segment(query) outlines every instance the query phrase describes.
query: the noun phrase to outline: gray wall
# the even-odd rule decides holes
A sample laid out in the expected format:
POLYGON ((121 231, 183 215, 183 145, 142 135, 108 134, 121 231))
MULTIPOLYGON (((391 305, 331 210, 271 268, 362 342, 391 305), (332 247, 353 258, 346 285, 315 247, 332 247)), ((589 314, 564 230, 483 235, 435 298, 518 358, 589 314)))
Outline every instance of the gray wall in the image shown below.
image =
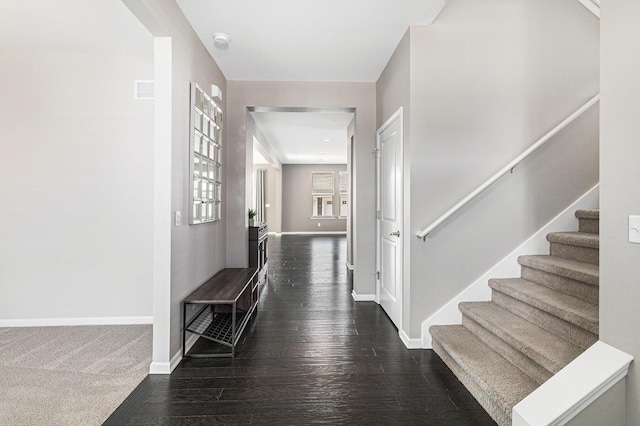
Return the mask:
MULTIPOLYGON (((409 48, 410 97, 408 142, 405 152, 405 187, 411 200, 405 235, 412 235, 428 225, 598 92, 598 21, 576 1, 491 0, 480 4, 471 0, 451 0, 431 27, 410 27, 409 48)), ((410 305, 407 313, 406 299, 403 329, 413 338, 419 337, 422 322, 598 181, 598 111, 597 106, 555 138, 551 145, 536 154, 431 235, 425 243, 413 236, 405 247, 405 260, 410 261, 410 305)), ((388 87, 394 84, 405 93, 407 89, 398 80, 406 73, 406 46, 402 45, 390 75, 397 76, 379 81, 378 93, 389 93, 388 87)), ((379 98, 379 124, 405 99, 388 96, 379 98)))
POLYGON ((309 164, 284 164, 282 174, 282 232, 346 232, 346 219, 342 218, 328 219, 312 219, 311 199, 312 181, 311 176, 312 172, 320 172, 331 171, 335 172, 336 193, 333 198, 334 216, 339 215, 339 204, 340 198, 338 189, 338 172, 347 170, 347 165, 309 164))
POLYGON ((637 164, 640 157, 640 144, 637 139, 640 134, 640 104, 638 97, 640 90, 640 27, 637 23, 640 16, 640 2, 629 0, 603 2, 601 12, 602 59, 601 63, 602 77, 601 153, 600 162, 601 166, 600 267, 600 336, 601 340, 634 356, 635 360, 631 365, 627 379, 626 425, 640 425, 640 370, 637 364, 640 357, 640 316, 637 311, 640 304, 640 245, 628 243, 628 215, 640 215, 640 198, 637 184, 640 180, 640 169, 637 164))
MULTIPOLYGON (((100 1, 92 5, 96 20, 106 19, 103 25, 93 29, 101 37, 101 31, 111 31, 105 42, 86 47, 96 34, 78 34, 77 45, 65 43, 54 33, 42 33, 38 16, 28 3, 15 5, 14 18, 34 46, 22 44, 23 50, 0 51, 0 218, 0 325, 80 323, 151 320, 152 312, 153 195, 153 101, 133 99, 134 79, 153 79, 153 40, 120 2, 100 1)), ((58 15, 46 25, 69 25, 71 29, 82 28, 72 4, 59 5, 58 15)))
POLYGON ((402 292, 403 297, 402 316, 402 328, 406 329, 410 325, 411 283, 411 265, 409 261, 410 246, 413 239, 414 227, 410 222, 411 188, 409 177, 411 169, 411 140, 410 125, 411 121, 410 70, 410 30, 408 29, 393 54, 389 62, 386 66, 377 83, 377 120, 376 127, 380 128, 399 108, 403 107, 403 143, 404 151, 403 178, 404 200, 403 208, 404 218, 402 234, 406 237, 402 240, 404 256, 402 292))
MULTIPOLYGON (((228 97, 226 79, 199 39, 175 2, 170 0, 154 1, 130 1, 148 12, 141 14, 156 36, 171 38, 171 61, 170 68, 172 97, 171 102, 171 211, 166 213, 166 225, 171 227, 171 258, 169 315, 168 330, 160 330, 159 335, 170 333, 169 353, 161 356, 154 351, 154 361, 173 357, 181 349, 181 300, 226 265, 226 229, 227 215, 244 216, 235 211, 224 210, 224 206, 228 203, 229 161, 229 140, 226 129, 228 120, 224 119, 222 141, 223 187, 222 199, 223 207, 223 219, 218 222, 188 226, 188 215, 190 200, 189 182, 191 178, 189 141, 190 129, 190 82, 194 81, 207 90, 213 83, 222 89, 224 98, 228 97), (175 211, 181 211, 183 220, 181 226, 172 226, 172 216, 175 211)), ((166 323, 166 318, 155 317, 156 329, 166 323)), ((160 295, 166 290, 155 287, 154 291, 160 295)), ((220 105, 226 117, 226 101, 220 105)))
POLYGON ((239 211, 246 211, 248 194, 251 187, 248 183, 252 168, 252 143, 246 139, 247 107, 254 106, 333 108, 339 107, 356 108, 356 130, 355 153, 353 161, 354 185, 354 258, 355 262, 354 279, 354 289, 357 294, 372 295, 375 291, 375 239, 371 230, 375 228, 375 163, 372 151, 375 146, 375 83, 317 83, 295 82, 250 82, 228 81, 227 125, 225 129, 227 150, 226 168, 227 178, 227 234, 228 238, 227 253, 227 265, 241 267, 246 265, 247 239, 247 221, 245 215, 232 215, 239 211))

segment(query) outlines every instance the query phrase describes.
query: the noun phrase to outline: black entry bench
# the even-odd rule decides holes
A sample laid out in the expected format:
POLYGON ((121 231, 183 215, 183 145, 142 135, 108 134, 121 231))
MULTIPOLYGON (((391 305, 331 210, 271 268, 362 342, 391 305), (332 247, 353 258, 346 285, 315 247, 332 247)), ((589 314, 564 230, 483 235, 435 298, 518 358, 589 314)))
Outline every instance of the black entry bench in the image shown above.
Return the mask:
POLYGON ((256 311, 259 294, 258 268, 227 268, 220 271, 194 291, 182 301, 182 357, 233 357, 236 345, 249 320, 256 311), (186 342, 187 332, 194 334, 230 348, 230 352, 198 354, 186 354, 186 342), (197 309, 196 313, 187 320, 191 305, 195 305, 197 309))

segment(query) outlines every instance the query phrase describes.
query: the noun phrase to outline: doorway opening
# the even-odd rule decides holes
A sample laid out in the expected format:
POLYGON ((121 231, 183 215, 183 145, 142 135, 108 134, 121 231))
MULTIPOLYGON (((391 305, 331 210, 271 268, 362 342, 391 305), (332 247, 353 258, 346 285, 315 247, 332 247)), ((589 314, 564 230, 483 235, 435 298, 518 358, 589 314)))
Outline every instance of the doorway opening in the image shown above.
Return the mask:
POLYGON ((347 251, 346 268, 353 269, 353 221, 353 178, 352 155, 355 138, 355 108, 252 107, 248 107, 246 121, 247 165, 247 205, 258 213, 260 220, 268 224, 269 233, 278 235, 287 234, 347 234, 347 251))

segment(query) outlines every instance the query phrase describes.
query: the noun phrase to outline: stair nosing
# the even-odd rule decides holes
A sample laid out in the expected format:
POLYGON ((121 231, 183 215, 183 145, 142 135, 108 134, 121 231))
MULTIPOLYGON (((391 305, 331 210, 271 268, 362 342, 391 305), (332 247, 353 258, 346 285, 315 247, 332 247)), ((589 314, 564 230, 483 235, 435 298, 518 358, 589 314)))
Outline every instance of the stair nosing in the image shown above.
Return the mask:
POLYGON ((599 220, 599 209, 578 209, 580 210, 576 210, 575 215, 576 218, 580 219, 595 220, 599 220))
POLYGON ((598 306, 578 298, 521 278, 494 278, 489 280, 489 284, 492 289, 503 293, 517 300, 575 325, 597 335, 599 332, 598 306), (584 310, 587 315, 582 315, 573 309, 565 309, 569 306, 563 302, 569 300, 588 309, 584 310), (535 289, 540 295, 546 297, 534 297, 530 292, 520 291, 531 288, 535 289), (502 291, 505 286, 509 288, 512 292, 508 293, 502 291), (507 283, 520 282, 515 288, 507 283), (595 318, 587 312, 595 310, 595 318), (550 300, 552 300, 559 303, 551 303, 550 300), (555 297, 548 297, 551 293, 555 297))
POLYGON ((551 243, 568 245, 593 249, 599 249, 599 234, 582 232, 551 232, 546 236, 547 241, 551 243))
POLYGON ((527 387, 531 388, 527 395, 539 386, 536 382, 515 366, 479 339, 468 330, 461 325, 450 325, 446 326, 432 326, 429 330, 433 337, 459 366, 473 377, 477 379, 478 386, 490 396, 499 396, 500 399, 493 397, 494 401, 502 407, 512 409, 511 401, 507 400, 501 393, 497 392, 496 381, 490 381, 498 377, 503 377, 507 376, 506 371, 510 370, 508 374, 517 376, 522 383, 528 384, 527 387), (469 344, 480 345, 481 350, 485 352, 490 351, 492 360, 501 359, 500 363, 502 365, 494 374, 490 374, 481 377, 475 374, 471 375, 468 371, 476 371, 474 363, 472 359, 461 359, 465 356, 454 351, 453 348, 437 336, 437 330, 449 327, 455 328, 469 334, 466 338, 469 344), (497 374, 499 370, 500 374, 497 374))
MULTIPOLYGON (((460 311, 505 342, 551 373, 554 374, 581 353, 582 349, 531 322, 492 302, 460 302, 460 311), (565 346, 573 351, 568 357, 556 356, 551 356, 539 350, 537 346, 531 344, 531 339, 527 340, 523 338, 509 326, 516 324, 527 327, 530 336, 534 335, 543 340, 544 347, 552 347, 557 350, 559 346, 565 346), (501 315, 506 315, 511 320, 497 323, 484 315, 482 311, 487 309, 499 310, 501 315), (476 307, 480 312, 474 310, 476 307)), ((554 350, 551 354, 556 355, 564 352, 554 350)))
POLYGON ((520 255, 517 260, 519 265, 524 266, 563 277, 583 282, 590 285, 599 286, 599 266, 593 264, 551 255, 520 255))

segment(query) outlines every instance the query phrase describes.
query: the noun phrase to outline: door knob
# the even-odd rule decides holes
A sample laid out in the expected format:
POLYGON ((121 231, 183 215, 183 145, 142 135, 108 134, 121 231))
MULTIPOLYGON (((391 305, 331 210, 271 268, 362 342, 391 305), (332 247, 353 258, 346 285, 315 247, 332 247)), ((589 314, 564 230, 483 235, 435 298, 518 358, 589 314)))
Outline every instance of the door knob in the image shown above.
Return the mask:
POLYGON ((390 236, 394 236, 399 237, 400 235, 400 231, 397 231, 392 233, 391 232, 390 236))

